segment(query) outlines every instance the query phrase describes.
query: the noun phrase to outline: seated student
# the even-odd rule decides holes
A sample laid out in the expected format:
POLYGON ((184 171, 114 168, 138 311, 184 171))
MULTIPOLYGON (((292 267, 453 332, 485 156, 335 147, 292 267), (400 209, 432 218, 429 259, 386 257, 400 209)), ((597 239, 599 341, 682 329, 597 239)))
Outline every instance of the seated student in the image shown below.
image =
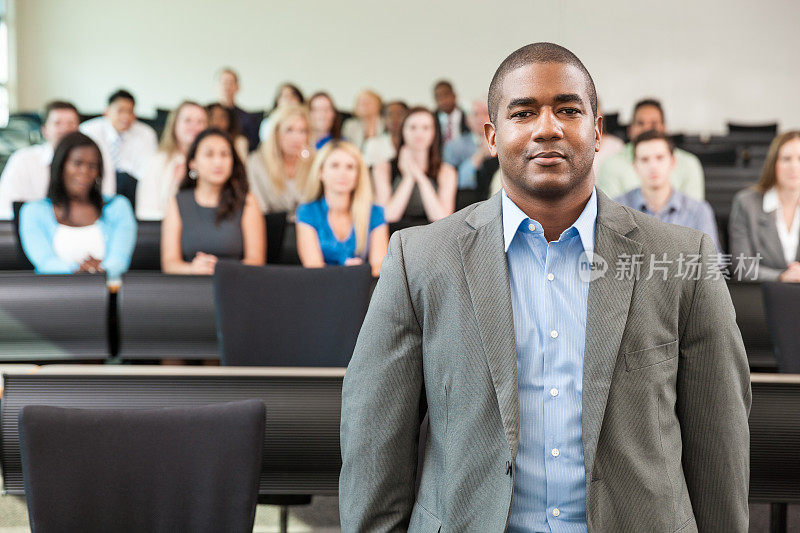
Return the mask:
MULTIPOLYGON (((73 104, 63 101, 54 101, 47 104, 43 116, 44 121, 41 130, 46 143, 21 148, 12 153, 6 164, 0 177, 0 220, 9 220, 13 218, 13 203, 39 200, 47 197, 50 180, 50 169, 55 147, 64 136, 72 132, 78 131, 80 122, 78 110, 73 104)), ((103 195, 114 196, 116 189, 116 183, 113 166, 108 155, 103 152, 104 168, 102 191, 103 195)))
POLYGON ((473 101, 471 112, 467 119, 469 130, 445 144, 443 154, 443 160, 456 168, 458 172, 458 189, 478 189, 485 197, 488 193, 491 179, 499 167, 498 158, 491 156, 484 133, 484 125, 490 121, 487 101, 483 99, 473 101))
POLYGON ((126 196, 129 200, 134 201, 137 182, 143 174, 146 161, 155 153, 157 146, 156 132, 149 126, 137 120, 135 114, 135 100, 131 92, 121 89, 109 96, 104 116, 91 119, 81 124, 80 131, 89 136, 110 155, 117 182, 117 192, 126 196), (123 177, 123 173, 131 177, 123 177))
POLYGON ((408 105, 404 101, 396 100, 386 104, 383 112, 386 131, 390 137, 395 151, 398 149, 400 140, 400 127, 409 109, 408 105))
MULTIPOLYGON (((633 167, 633 145, 629 141, 619 153, 607 157, 602 164, 597 179, 597 186, 612 198, 620 195, 639 186, 639 178, 633 167)), ((704 199, 704 174, 699 159, 691 153, 676 148, 674 152, 675 166, 671 174, 670 179, 674 189, 698 200, 704 199)), ((634 109, 632 122, 628 129, 628 139, 634 139, 645 131, 654 130, 664 133, 666 129, 663 110, 659 101, 652 99, 646 99, 637 103, 634 109)))
POLYGON ((304 189, 311 161, 310 117, 305 107, 297 105, 280 107, 271 117, 269 133, 256 151, 250 154, 247 163, 247 172, 250 188, 264 213, 279 212, 294 213, 304 189))
POLYGON ((136 193, 136 215, 139 220, 161 220, 164 216, 168 201, 176 192, 185 174, 186 155, 196 136, 207 127, 208 118, 204 108, 195 102, 185 100, 169 114, 158 150, 147 162, 145 171, 137 186, 136 193))
POLYGON ((404 218, 413 223, 431 222, 446 217, 454 212, 457 187, 457 173, 454 167, 442 161, 439 129, 437 120, 431 111, 423 107, 416 107, 411 109, 402 124, 399 156, 391 161, 375 166, 374 175, 377 203, 384 206, 387 222, 394 222, 404 218))
POLYGON ((264 265, 266 251, 265 222, 254 196, 249 193, 245 170, 228 135, 220 129, 207 129, 199 134, 188 150, 184 177, 179 191, 170 201, 162 225, 161 250, 162 272, 170 274, 189 274, 212 275, 218 259, 236 259, 250 265, 264 265))
POLYGON ((614 199, 619 203, 655 217, 661 221, 697 229, 706 233, 711 237, 718 252, 721 253, 717 228, 712 208, 707 202, 693 199, 674 189, 670 181, 670 175, 675 165, 674 147, 670 139, 662 132, 651 130, 643 133, 633 140, 634 154, 634 168, 640 179, 640 186, 614 199))
POLYGON ((312 139, 315 145, 315 149, 320 150, 328 141, 341 139, 341 130, 342 124, 340 115, 330 95, 325 92, 317 92, 310 97, 308 101, 312 139))
POLYGON ((743 276, 747 279, 766 281, 800 282, 800 250, 798 246, 800 239, 800 131, 790 131, 777 136, 770 145, 760 179, 757 184, 738 193, 734 198, 729 223, 730 251, 734 268, 738 265, 743 276), (752 266, 758 253, 761 257, 757 271, 752 266), (741 262, 736 258, 744 256, 741 262))
POLYGON ((236 95, 240 90, 238 73, 230 67, 223 67, 218 71, 217 78, 217 90, 219 95, 219 99, 218 103, 230 111, 239 127, 240 132, 248 141, 248 152, 254 150, 258 144, 259 140, 258 135, 259 121, 251 114, 239 107, 236 102, 236 95))
POLYGON ((446 80, 439 80, 434 87, 434 97, 436 105, 436 116, 439 121, 443 144, 459 137, 468 130, 468 125, 466 121, 466 116, 462 109, 457 105, 457 96, 454 90, 452 83, 446 80))
POLYGON ((249 153, 249 144, 247 138, 241 134, 236 113, 234 109, 225 107, 218 103, 213 103, 206 106, 206 110, 208 114, 208 123, 209 127, 219 129, 226 132, 234 142, 235 149, 241 160, 245 161, 249 153))
POLYGON ((289 83, 283 83, 278 87, 272 107, 262 121, 259 128, 259 138, 262 143, 265 140, 270 129, 270 119, 275 112, 284 107, 289 106, 301 105, 305 103, 304 97, 301 91, 296 85, 289 83))
POLYGON ((296 214, 297 250, 304 267, 320 267, 326 265, 356 265, 368 261, 375 277, 379 276, 381 263, 388 250, 388 227, 385 221, 382 208, 372 203, 373 199, 369 173, 358 149, 351 143, 340 141, 331 141, 316 156, 307 182, 305 198, 308 203, 299 206, 296 214))
POLYGON ((64 137, 56 148, 53 156, 49 191, 46 199, 25 203, 21 209, 19 227, 21 242, 25 253, 39 274, 67 274, 79 272, 105 272, 110 280, 117 279, 128 269, 136 240, 137 226, 130 203, 124 196, 103 197, 101 193, 104 165, 99 147, 91 138, 79 132, 73 132, 64 137))
POLYGON ((383 106, 380 96, 372 90, 363 90, 357 95, 354 111, 354 116, 345 121, 342 130, 343 137, 357 146, 362 152, 365 162, 369 168, 388 161, 395 157, 395 149, 387 132, 381 115, 383 106))

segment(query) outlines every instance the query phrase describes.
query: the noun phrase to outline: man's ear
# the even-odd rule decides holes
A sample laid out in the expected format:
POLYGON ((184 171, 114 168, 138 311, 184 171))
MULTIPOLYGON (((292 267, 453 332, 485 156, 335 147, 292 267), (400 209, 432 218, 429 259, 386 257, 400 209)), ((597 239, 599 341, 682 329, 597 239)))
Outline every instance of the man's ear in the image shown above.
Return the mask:
POLYGON ((495 140, 496 131, 494 124, 490 122, 484 124, 484 132, 486 140, 488 144, 490 154, 493 158, 497 156, 497 150, 495 140))
POLYGON ((603 115, 598 115, 595 120, 595 132, 596 142, 595 151, 599 153, 601 143, 601 139, 603 132, 603 115))

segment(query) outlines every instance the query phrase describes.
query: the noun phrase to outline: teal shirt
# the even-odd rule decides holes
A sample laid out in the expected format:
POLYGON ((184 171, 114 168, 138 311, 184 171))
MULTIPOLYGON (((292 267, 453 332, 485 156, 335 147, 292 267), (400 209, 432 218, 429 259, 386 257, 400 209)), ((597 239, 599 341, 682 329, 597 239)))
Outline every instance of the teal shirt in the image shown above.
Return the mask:
MULTIPOLYGON (((607 158, 601 166, 597 178, 597 186, 610 197, 614 198, 641 186, 641 180, 635 171, 633 165, 633 144, 628 142, 621 151, 607 158)), ((695 155, 680 149, 676 148, 674 152, 676 165, 670 177, 673 189, 697 200, 704 200, 704 175, 701 163, 695 155)))
MULTIPOLYGON (((58 225, 52 203, 48 198, 37 201, 25 203, 20 212, 19 232, 23 250, 38 274, 70 274, 79 270, 80 264, 63 261, 57 255, 53 247, 53 241, 58 225)), ((101 265, 109 279, 117 279, 128 270, 137 236, 137 225, 130 202, 123 196, 118 195, 113 197, 104 197, 104 205, 98 220, 104 239, 106 253, 101 265)))

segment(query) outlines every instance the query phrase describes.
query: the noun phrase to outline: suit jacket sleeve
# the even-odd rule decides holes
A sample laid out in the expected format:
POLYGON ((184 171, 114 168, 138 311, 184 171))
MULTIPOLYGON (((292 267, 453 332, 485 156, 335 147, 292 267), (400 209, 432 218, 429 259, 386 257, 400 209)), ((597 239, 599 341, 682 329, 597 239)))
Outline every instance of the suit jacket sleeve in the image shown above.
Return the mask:
MULTIPOLYGON (((677 384, 678 395, 676 408, 681 427, 683 450, 683 470, 699 531, 748 531, 749 447, 748 417, 751 401, 749 368, 741 336, 735 321, 735 313, 724 279, 715 279, 701 279, 696 282, 692 303, 680 340, 680 356, 677 384)), ((715 251, 708 235, 702 236, 700 251, 706 263, 715 251)))
POLYGON ((408 526, 415 498, 414 492, 423 379, 422 352, 422 329, 412 304, 403 255, 402 235, 399 231, 392 236, 387 256, 383 262, 380 279, 374 293, 343 383, 341 423, 341 447, 343 464, 340 477, 340 514, 342 531, 380 531, 405 530, 408 526))

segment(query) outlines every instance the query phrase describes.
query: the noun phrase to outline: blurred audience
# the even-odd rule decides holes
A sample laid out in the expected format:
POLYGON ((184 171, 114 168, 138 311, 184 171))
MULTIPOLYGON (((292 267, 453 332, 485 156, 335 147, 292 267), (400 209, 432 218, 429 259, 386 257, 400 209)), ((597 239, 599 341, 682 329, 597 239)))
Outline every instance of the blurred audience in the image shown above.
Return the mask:
POLYGON ((227 108, 218 103, 213 103, 206 106, 206 110, 208 114, 208 126, 219 129, 226 132, 233 141, 237 154, 243 162, 247 159, 249 152, 249 144, 247 138, 240 133, 240 129, 236 113, 233 109, 227 108))
POLYGON ((379 95, 372 90, 363 90, 357 97, 354 110, 354 116, 344 122, 342 133, 343 137, 357 146, 362 152, 365 162, 369 168, 392 159, 396 153, 390 137, 386 130, 382 115, 383 104, 379 95))
POLYGON ((401 127, 402 122, 408 112, 409 108, 405 102, 398 100, 387 103, 384 109, 384 119, 386 131, 390 137, 395 151, 399 148, 401 127))
POLYGON ((457 96, 454 90, 452 83, 446 80, 439 80, 434 87, 434 97, 436 105, 436 113, 442 134, 442 144, 446 143, 461 136, 462 133, 468 130, 465 113, 457 104, 457 96))
POLYGON ((109 279, 117 279, 128 269, 136 240, 137 226, 130 203, 124 196, 105 196, 101 194, 104 164, 100 149, 91 138, 78 131, 66 135, 59 143, 54 153, 50 173, 51 177, 47 198, 24 204, 21 210, 19 229, 23 250, 39 274, 67 274, 79 272, 93 273, 105 272, 109 279))
POLYGON ((305 100, 303 95, 299 88, 295 85, 290 83, 284 83, 279 86, 274 99, 272 107, 261 123, 259 129, 259 139, 263 142, 267 135, 270 128, 269 123, 272 116, 275 112, 284 107, 289 106, 304 104, 305 100))
MULTIPOLYGON (((80 120, 78 110, 73 104, 63 101, 53 101, 48 103, 43 113, 42 135, 45 143, 21 148, 12 153, 0 177, 0 219, 9 220, 13 218, 13 203, 40 200, 47 196, 50 182, 50 168, 56 146, 64 136, 79 129, 80 120)), ((107 154, 103 153, 103 158, 106 163, 104 174, 102 193, 109 196, 115 194, 116 184, 113 167, 107 154)))
POLYGON ((443 160, 457 169, 458 173, 458 189, 479 189, 484 196, 488 195, 490 182, 499 165, 497 158, 491 156, 485 136, 484 125, 490 121, 487 101, 483 99, 473 101, 470 114, 467 119, 469 129, 464 131, 462 135, 444 144, 443 160))
POLYGON ((712 208, 707 202, 694 199, 674 189, 670 181, 670 176, 676 164, 673 144, 667 135, 654 129, 643 133, 633 140, 634 154, 634 168, 640 179, 640 186, 616 198, 617 202, 657 218, 665 222, 697 229, 706 233, 711 237, 718 252, 722 252, 719 241, 717 227, 712 208))
MULTIPOLYGON (((630 141, 617 153, 606 158, 600 167, 597 177, 597 186, 612 198, 620 195, 639 186, 639 178, 633 167, 633 146, 630 141)), ((704 199, 704 174, 699 159, 691 153, 676 148, 674 152, 675 166, 670 176, 670 180, 674 189, 698 200, 704 199)), ((644 132, 654 130, 665 133, 666 129, 663 108, 658 100, 646 99, 638 102, 634 108, 632 124, 628 127, 628 139, 634 139, 644 132)))
MULTIPOLYGON (((603 131, 601 136, 600 149, 595 154, 593 165, 593 172, 596 180, 603 162, 609 157, 618 153, 624 148, 625 144, 620 138, 605 131, 603 131)), ((598 106, 600 106, 600 102, 598 100, 598 106)), ((604 114, 600 110, 599 114, 604 114)), ((604 122, 604 127, 606 126, 604 122)))
POLYGON ((263 213, 276 212, 285 212, 293 214, 300 201, 305 185, 312 160, 310 120, 309 114, 305 107, 298 105, 284 105, 272 114, 267 135, 257 150, 250 155, 247 162, 247 172, 250 189, 257 199, 263 213))
POLYGON ((259 122, 256 115, 249 113, 236 105, 236 96, 240 89, 238 72, 229 67, 224 67, 218 72, 217 81, 217 88, 219 96, 219 104, 231 111, 234 116, 239 127, 240 133, 245 136, 248 142, 248 151, 252 151, 257 147, 259 140, 258 134, 259 122))
POLYGON ((433 221, 446 217, 454 212, 458 180, 457 173, 454 167, 442 161, 439 125, 434 114, 423 106, 410 109, 402 124, 399 154, 394 160, 374 166, 374 174, 377 203, 384 206, 386 221, 393 222, 405 218, 417 221, 433 221))
POLYGON ((135 192, 138 180, 144 175, 146 163, 157 149, 157 139, 155 131, 149 126, 137 120, 135 113, 135 100, 133 94, 121 88, 109 96, 104 115, 84 122, 80 127, 81 131, 92 138, 110 157, 115 177, 117 193, 126 196, 131 202, 135 202, 135 192))
POLYGON ((373 204, 373 196, 369 172, 357 147, 349 142, 331 141, 317 155, 311 168, 304 196, 306 203, 298 207, 296 218, 297 248, 303 267, 321 267, 325 265, 357 265, 367 261, 370 265, 374 276, 379 276, 381 263, 388 250, 388 227, 385 221, 382 207, 373 204))
POLYGON ((248 192, 248 185, 244 166, 226 132, 211 127, 197 135, 186 156, 185 174, 178 193, 170 200, 162 225, 161 252, 162 271, 171 274, 189 274, 212 275, 219 259, 235 259, 251 265, 263 265, 265 261, 266 236, 265 222, 254 196, 248 192))
POLYGON ((325 92, 317 92, 312 95, 308 101, 312 139, 316 150, 320 149, 330 141, 341 139, 341 132, 342 124, 341 117, 330 95, 325 92))
POLYGON ((164 216, 168 201, 176 192, 185 174, 186 155, 196 136, 208 126, 208 118, 205 109, 194 101, 184 101, 169 114, 158 150, 147 162, 144 174, 139 181, 136 191, 136 215, 139 220, 161 220, 164 216))
POLYGON ((800 282, 800 256, 798 248, 800 237, 800 131, 790 131, 777 136, 770 145, 758 184, 737 193, 734 199, 729 223, 730 249, 734 266, 738 265, 744 275, 750 270, 749 278, 761 281, 776 280, 787 282, 800 282), (757 273, 748 267, 758 253, 761 257, 757 273), (743 262, 736 261, 739 255, 745 256, 743 262))

